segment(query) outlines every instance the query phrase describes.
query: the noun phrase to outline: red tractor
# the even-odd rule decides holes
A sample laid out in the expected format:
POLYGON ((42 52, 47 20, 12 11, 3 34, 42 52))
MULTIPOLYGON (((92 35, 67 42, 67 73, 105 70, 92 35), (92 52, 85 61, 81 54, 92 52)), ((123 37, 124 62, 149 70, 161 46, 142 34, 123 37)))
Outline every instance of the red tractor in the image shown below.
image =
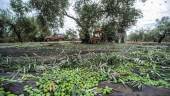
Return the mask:
POLYGON ((96 29, 96 30, 93 34, 93 35, 90 39, 90 43, 92 44, 96 44, 101 42, 103 34, 103 32, 101 28, 100 28, 96 29))
POLYGON ((45 41, 49 42, 50 41, 64 41, 65 40, 65 36, 62 34, 55 34, 57 35, 47 36, 45 37, 45 41))

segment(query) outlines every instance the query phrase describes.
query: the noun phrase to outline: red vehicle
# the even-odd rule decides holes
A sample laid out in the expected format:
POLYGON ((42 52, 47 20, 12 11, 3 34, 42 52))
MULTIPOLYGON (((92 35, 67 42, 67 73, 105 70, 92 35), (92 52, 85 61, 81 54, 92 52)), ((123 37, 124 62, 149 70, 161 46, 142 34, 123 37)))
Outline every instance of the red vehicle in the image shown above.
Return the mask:
POLYGON ((48 36, 45 37, 45 41, 49 42, 50 41, 63 41, 65 38, 66 37, 62 34, 56 34, 58 35, 48 36))
POLYGON ((96 30, 93 34, 93 37, 90 38, 90 42, 91 44, 95 44, 100 43, 102 39, 103 33, 102 29, 99 28, 97 29, 96 30))

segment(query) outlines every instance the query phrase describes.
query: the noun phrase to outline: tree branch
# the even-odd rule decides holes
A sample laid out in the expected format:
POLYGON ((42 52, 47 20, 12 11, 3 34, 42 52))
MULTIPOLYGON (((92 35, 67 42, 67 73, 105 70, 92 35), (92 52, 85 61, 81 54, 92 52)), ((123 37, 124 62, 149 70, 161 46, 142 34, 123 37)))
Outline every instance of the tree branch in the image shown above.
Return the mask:
POLYGON ((65 11, 64 10, 64 15, 72 19, 81 27, 83 27, 83 26, 80 21, 76 18, 70 15, 65 11))

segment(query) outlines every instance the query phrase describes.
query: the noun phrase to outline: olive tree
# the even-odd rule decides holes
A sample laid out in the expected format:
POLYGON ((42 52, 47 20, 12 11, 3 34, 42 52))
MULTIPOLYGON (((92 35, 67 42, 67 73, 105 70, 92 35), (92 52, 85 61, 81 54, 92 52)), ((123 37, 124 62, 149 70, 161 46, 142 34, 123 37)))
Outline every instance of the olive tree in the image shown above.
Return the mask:
POLYGON ((132 25, 134 25, 137 20, 141 15, 141 14, 140 10, 135 9, 134 4, 135 4, 135 0, 102 0, 103 7, 105 14, 106 18, 109 18, 110 19, 109 22, 112 22, 116 25, 114 25, 116 28, 115 32, 122 35, 120 36, 119 37, 117 41, 122 42, 120 43, 124 43, 125 41, 126 29, 130 27, 132 25))
POLYGON ((166 36, 169 35, 170 35, 170 18, 168 17, 164 17, 162 18, 161 19, 161 20, 156 19, 158 20, 156 20, 158 24, 157 25, 157 30, 159 30, 159 34, 160 32, 158 43, 161 43, 166 36))
POLYGON ((98 22, 102 15, 102 13, 100 11, 101 9, 98 3, 92 0, 76 0, 75 4, 74 5, 74 9, 76 13, 77 16, 75 17, 70 15, 65 11, 64 15, 72 19, 77 23, 79 30, 79 32, 82 43, 89 43, 90 39, 90 35, 94 32, 95 28, 96 27, 98 22))

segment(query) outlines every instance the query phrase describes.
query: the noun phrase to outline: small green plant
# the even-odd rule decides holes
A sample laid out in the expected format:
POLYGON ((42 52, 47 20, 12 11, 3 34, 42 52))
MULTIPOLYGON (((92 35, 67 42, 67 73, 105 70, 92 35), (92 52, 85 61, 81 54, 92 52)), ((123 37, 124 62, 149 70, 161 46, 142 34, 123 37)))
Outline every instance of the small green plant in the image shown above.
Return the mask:
POLYGON ((110 94, 112 92, 112 88, 110 88, 107 86, 103 89, 102 90, 102 94, 105 95, 110 94))
MULTIPOLYGON (((112 47, 105 48, 101 45, 97 45, 89 47, 84 45, 78 46, 74 46, 65 44, 67 45, 62 45, 62 52, 59 45, 59 49, 54 49, 62 53, 59 55, 62 56, 61 60, 57 58, 55 61, 51 61, 46 64, 41 58, 39 61, 35 58, 27 57, 19 57, 22 62, 18 62, 18 58, 16 61, 13 57, 0 58, 0 63, 3 68, 7 68, 15 70, 20 70, 19 75, 20 75, 19 80, 35 80, 37 84, 33 89, 31 86, 25 86, 25 90, 28 96, 94 96, 98 93, 105 95, 112 93, 112 89, 108 87, 104 88, 97 88, 98 84, 103 81, 111 81, 118 84, 129 85, 135 88, 141 88, 145 85, 170 88, 170 83, 169 85, 168 80, 170 80, 170 76, 167 75, 170 71, 169 69, 170 54, 163 49, 142 47, 140 46, 135 47, 135 46, 129 48, 129 50, 124 49, 125 52, 111 53, 95 53, 95 51, 101 47, 101 49, 107 50, 112 47), (82 54, 79 49, 87 51, 87 48, 91 53, 82 54), (37 69, 44 69, 45 65, 45 71, 41 72, 35 70, 37 69), (76 53, 73 55, 67 55, 73 52, 76 53), (92 89, 96 88, 96 90, 95 91, 92 89), (91 52, 94 51, 94 53, 91 52)), ((2 89, 0 89, 0 94, 7 96, 11 94, 10 92, 6 92, 2 89)), ((37 50, 43 50, 43 52, 47 52, 55 48, 38 48, 37 50)), ((9 80, 8 77, 4 79, 9 80)), ((0 77, 1 82, 2 77, 0 77)))
POLYGON ((3 88, 0 88, 0 96, 18 96, 14 94, 13 94, 10 92, 5 92, 3 88))

